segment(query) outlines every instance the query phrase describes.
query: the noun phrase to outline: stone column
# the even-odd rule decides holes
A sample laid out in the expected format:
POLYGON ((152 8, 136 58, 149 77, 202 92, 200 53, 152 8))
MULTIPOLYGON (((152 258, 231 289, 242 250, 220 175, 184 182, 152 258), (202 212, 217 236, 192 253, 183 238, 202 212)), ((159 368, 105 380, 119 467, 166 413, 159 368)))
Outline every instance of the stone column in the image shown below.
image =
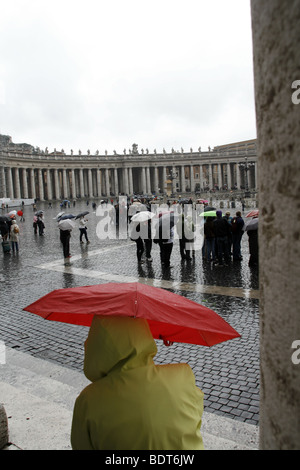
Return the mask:
POLYGON ((2 165, 1 170, 1 180, 2 184, 1 191, 2 197, 6 198, 7 193, 6 180, 5 169, 2 165))
POLYGON ((147 191, 146 184, 146 182, 145 167, 142 167, 141 170, 141 181, 142 191, 144 195, 147 191))
POLYGON ((89 167, 88 172, 88 193, 89 197, 93 198, 94 197, 93 190, 92 172, 92 171, 89 167))
POLYGON ((128 194, 129 192, 129 187, 128 176, 128 172, 126 167, 124 167, 122 171, 123 181, 123 190, 125 194, 128 194))
POLYGON ((54 169, 54 178, 55 192, 55 196, 56 200, 59 200, 60 198, 60 190, 59 179, 58 170, 56 169, 54 169))
POLYGON ((43 178, 42 169, 38 169, 38 177, 39 195, 40 201, 44 201, 44 189, 43 178))
POLYGON ((209 189, 213 189, 213 179, 212 168, 212 164, 208 164, 209 180, 209 184, 208 182, 209 188, 209 189))
POLYGON ((129 193, 131 196, 134 192, 133 183, 133 176, 132 167, 129 167, 128 171, 129 173, 129 193))
POLYGON ((19 172, 18 168, 14 168, 14 180, 15 186, 14 184, 15 190, 15 197, 16 199, 20 199, 21 195, 20 190, 20 185, 19 172))
POLYGON ((35 180, 34 169, 31 168, 30 171, 30 176, 31 192, 31 197, 32 199, 36 199, 36 193, 35 180))
POLYGON ((176 194, 176 167, 174 166, 172 166, 172 193, 176 194))
POLYGON ((14 199, 13 183, 12 174, 12 168, 8 167, 7 170, 7 174, 8 192, 8 198, 13 199, 14 199))
POLYGON ((118 174, 118 169, 116 168, 114 168, 114 194, 117 196, 119 192, 118 174))
POLYGON ((222 189, 223 184, 222 183, 222 170, 221 163, 219 163, 217 164, 218 174, 218 183, 219 189, 222 189))
POLYGON ((240 168, 238 163, 236 163, 236 178, 237 188, 240 189, 241 183, 241 179, 240 168))
POLYGON ((154 167, 154 183, 153 181, 154 187, 154 191, 156 195, 159 193, 158 175, 158 168, 156 167, 154 167))
POLYGON ((105 180, 106 192, 106 196, 109 197, 110 195, 110 188, 109 173, 109 169, 106 168, 105 171, 105 180))
POLYGON ((193 165, 190 165, 190 188, 191 192, 194 192, 195 191, 194 174, 194 170, 193 165))
POLYGON ((47 178, 47 198, 50 202, 51 201, 53 197, 52 192, 51 177, 50 173, 50 169, 48 169, 46 170, 47 178))
POLYGON ((202 190, 204 185, 203 184, 203 165, 199 165, 199 177, 200 191, 202 190))
POLYGON ((229 161, 227 164, 227 185, 229 190, 230 190, 232 185, 231 172, 231 166, 229 161))
POLYGON ((63 178, 63 196, 66 200, 69 197, 68 192, 67 182, 67 178, 66 169, 64 169, 62 170, 63 178))
POLYGON ((167 185, 166 181, 167 179, 166 172, 166 168, 167 167, 163 166, 162 171, 162 178, 163 182, 162 180, 163 188, 162 186, 163 193, 166 193, 167 191, 167 185))
POLYGON ((260 449, 265 450, 299 450, 300 436, 300 326, 299 315, 300 293, 299 285, 300 273, 299 257, 300 253, 300 208, 299 203, 300 181, 300 160, 299 156, 300 144, 300 91, 292 88, 294 81, 300 79, 300 58, 299 35, 300 5, 298 0, 251 0, 253 41, 256 117, 258 156, 259 194, 259 251, 260 313, 260 355, 261 361, 260 406, 260 449))
POLYGON ((80 197, 83 198, 85 197, 84 185, 83 170, 84 169, 80 168, 79 171, 80 188, 80 197))
POLYGON ((23 168, 22 170, 22 174, 23 190, 23 195, 24 199, 27 199, 28 197, 28 189, 27 176, 27 172, 26 168, 23 168))
POLYGON ((150 168, 148 167, 146 167, 146 190, 147 194, 151 194, 151 183, 150 172, 150 168))
POLYGON ((100 169, 97 169, 97 189, 98 197, 101 197, 102 195, 102 173, 100 169))

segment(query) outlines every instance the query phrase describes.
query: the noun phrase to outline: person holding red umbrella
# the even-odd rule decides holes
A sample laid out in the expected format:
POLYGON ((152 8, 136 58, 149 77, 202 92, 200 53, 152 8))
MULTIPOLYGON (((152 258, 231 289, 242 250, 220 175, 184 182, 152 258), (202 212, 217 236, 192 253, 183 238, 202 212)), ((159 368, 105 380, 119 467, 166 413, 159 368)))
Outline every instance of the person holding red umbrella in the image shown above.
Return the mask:
POLYGON ((73 413, 71 433, 71 443, 73 450, 200 450, 204 448, 200 431, 203 409, 203 392, 196 387, 194 374, 188 364, 155 365, 153 358, 158 350, 146 320, 142 318, 94 316, 85 345, 84 374, 92 382, 81 393, 76 400, 73 413))

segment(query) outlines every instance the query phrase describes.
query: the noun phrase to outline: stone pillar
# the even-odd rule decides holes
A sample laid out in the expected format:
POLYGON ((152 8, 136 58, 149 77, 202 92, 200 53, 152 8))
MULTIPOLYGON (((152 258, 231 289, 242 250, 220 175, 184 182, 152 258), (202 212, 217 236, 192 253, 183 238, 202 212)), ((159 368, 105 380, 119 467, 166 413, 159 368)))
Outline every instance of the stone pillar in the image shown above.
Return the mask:
POLYGON ((193 165, 190 165, 190 191, 193 192, 195 191, 194 174, 194 170, 193 165))
POLYGON ((81 167, 79 171, 80 188, 80 197, 83 198, 85 197, 84 186, 83 170, 81 167))
POLYGON ((63 178, 63 196, 66 200, 69 197, 68 192, 67 182, 67 178, 66 169, 64 169, 62 170, 63 178))
POLYGON ((181 182, 181 186, 180 184, 181 190, 181 192, 185 192, 186 191, 185 176, 185 168, 183 164, 180 168, 181 182))
POLYGON ((46 170, 47 178, 47 198, 50 202, 51 201, 53 197, 52 192, 51 177, 50 173, 50 169, 48 169, 46 170))
POLYGON ((298 94, 293 96, 296 90, 292 88, 292 83, 300 78, 300 58, 299 35, 300 7, 299 0, 251 0, 252 18, 255 94, 258 153, 259 197, 259 230, 260 332, 261 380, 260 401, 260 449, 265 450, 299 450, 300 436, 300 355, 299 351, 300 331, 299 311, 300 297, 299 281, 300 275, 299 257, 300 253, 300 208, 299 203, 300 181, 300 121, 299 84, 298 94))
POLYGON ((146 182, 145 167, 142 167, 141 170, 141 181, 142 191, 144 195, 147 191, 146 184, 146 182))
POLYGON ((218 183, 219 189, 222 189, 223 184, 222 179, 222 167, 221 163, 219 163, 217 164, 218 172, 218 183))
POLYGON ((167 167, 163 166, 162 171, 162 178, 163 182, 162 180, 163 188, 162 186, 163 193, 166 193, 167 191, 167 185, 166 181, 167 179, 166 172, 166 168, 167 167))
POLYGON ((172 193, 175 194, 176 194, 176 179, 177 181, 176 174, 177 176, 176 170, 176 166, 172 166, 172 193))
POLYGON ((129 193, 131 196, 134 192, 133 183, 133 176, 132 167, 129 167, 128 171, 129 173, 129 193))
POLYGON ((76 187, 75 174, 75 170, 73 169, 71 169, 70 190, 70 197, 74 199, 75 197, 76 199, 76 187))
POLYGON ((92 172, 92 171, 93 170, 89 168, 88 171, 88 193, 89 197, 93 198, 94 197, 93 190, 92 172))
POLYGON ((146 169, 146 190, 147 194, 151 194, 151 184, 150 173, 150 169, 148 166, 146 169))
POLYGON ((100 169, 98 169, 97 172, 97 189, 98 197, 101 197, 102 195, 102 173, 100 169))
POLYGON ((240 189, 241 183, 241 179, 240 168, 238 163, 236 163, 236 177, 237 189, 241 190, 240 189))
POLYGON ((156 167, 155 166, 153 170, 154 172, 154 191, 156 195, 159 193, 158 175, 158 168, 156 167))
POLYGON ((199 177, 200 191, 203 190, 203 165, 199 165, 199 177))
POLYGON ((38 169, 38 177, 39 193, 39 197, 40 201, 44 201, 44 189, 43 178, 42 169, 38 169))
POLYGON ((129 194, 129 186, 128 175, 128 171, 126 167, 124 167, 122 171, 123 181, 123 190, 124 194, 129 194))
POLYGON ((1 197, 3 197, 5 198, 7 194, 6 181, 5 169, 2 165, 1 170, 1 180, 2 184, 1 189, 1 197))
POLYGON ((212 164, 210 164, 208 165, 209 179, 209 188, 212 189, 213 189, 213 181, 212 168, 212 164))
POLYGON ((229 190, 230 190, 232 186, 231 171, 231 166, 229 161, 227 164, 227 185, 229 190))
POLYGON ((23 168, 22 171, 22 175, 23 191, 23 196, 26 200, 28 197, 28 189, 27 176, 27 172, 26 168, 23 168))
POLYGON ((114 194, 117 196, 119 194, 119 190, 118 175, 118 168, 114 168, 114 194))
POLYGON ((31 198, 36 199, 36 193, 35 180, 34 169, 30 169, 30 176, 31 192, 31 198))
POLYGON ((109 173, 109 169, 106 168, 105 171, 105 180, 106 192, 106 196, 109 197, 110 195, 110 188, 109 173))
POLYGON ((60 190, 59 179, 58 170, 56 169, 54 169, 54 178, 55 192, 55 196, 56 200, 59 200, 60 198, 60 190))
POLYGON ((14 173, 15 191, 15 197, 16 199, 20 199, 21 196, 20 187, 19 171, 18 168, 16 168, 14 169, 14 173))

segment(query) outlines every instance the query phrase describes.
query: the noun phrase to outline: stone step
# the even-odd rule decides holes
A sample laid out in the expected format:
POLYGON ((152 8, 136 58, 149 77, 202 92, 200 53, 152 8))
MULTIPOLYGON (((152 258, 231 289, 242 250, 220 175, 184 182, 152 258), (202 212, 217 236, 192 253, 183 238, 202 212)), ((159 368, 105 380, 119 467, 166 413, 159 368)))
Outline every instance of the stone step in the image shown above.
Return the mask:
MULTIPOLYGON (((9 440, 10 445, 5 446, 5 450, 71 450, 70 434, 74 402, 81 390, 89 383, 84 374, 29 355, 13 349, 6 348, 6 357, 5 364, 0 364, 0 401, 3 405, 7 416, 9 440)), ((258 449, 258 427, 243 423, 227 418, 204 412, 202 427, 202 432, 205 450, 258 449)))

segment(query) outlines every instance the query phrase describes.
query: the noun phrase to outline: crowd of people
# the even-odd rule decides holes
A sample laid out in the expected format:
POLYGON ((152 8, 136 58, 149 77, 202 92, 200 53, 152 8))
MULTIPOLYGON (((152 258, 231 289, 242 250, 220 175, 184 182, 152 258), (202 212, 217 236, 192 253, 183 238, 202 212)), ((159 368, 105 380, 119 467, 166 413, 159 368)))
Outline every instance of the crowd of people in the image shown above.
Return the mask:
MULTIPOLYGON (((109 205, 110 223, 119 226, 123 217, 128 225, 129 238, 136 242, 136 255, 139 263, 152 262, 151 252, 154 244, 158 244, 162 268, 167 269, 171 267, 171 257, 175 239, 179 239, 180 260, 190 262, 195 256, 195 242, 202 237, 201 252, 203 260, 217 266, 229 266, 231 262, 242 260, 241 245, 242 238, 245 232, 248 236, 249 252, 249 266, 258 266, 258 211, 254 216, 256 224, 246 224, 239 210, 233 217, 228 210, 224 216, 221 210, 203 212, 201 218, 197 217, 197 221, 201 220, 200 227, 196 225, 194 214, 185 211, 184 204, 168 204, 167 209, 155 213, 151 210, 150 201, 134 200, 109 205)), ((3 251, 19 251, 19 229, 16 219, 16 215, 20 215, 20 220, 24 220, 22 210, 18 211, 12 211, 4 216, 0 216, 0 231, 2 239, 3 251)), ((75 225, 70 222, 67 227, 60 223, 64 219, 62 211, 57 218, 59 231, 63 251, 63 255, 66 260, 71 257, 70 248, 71 233, 75 225)), ((36 209, 34 204, 33 230, 36 235, 43 236, 45 228, 44 212, 36 209)), ((79 244, 90 243, 87 228, 88 220, 83 213, 79 218, 79 244)), ((65 201, 60 208, 71 207, 65 201)), ((108 207, 108 201, 102 201, 105 207, 108 207)), ((97 208, 96 203, 93 203, 93 209, 97 208)), ((186 204, 193 204, 190 199, 186 204)))

